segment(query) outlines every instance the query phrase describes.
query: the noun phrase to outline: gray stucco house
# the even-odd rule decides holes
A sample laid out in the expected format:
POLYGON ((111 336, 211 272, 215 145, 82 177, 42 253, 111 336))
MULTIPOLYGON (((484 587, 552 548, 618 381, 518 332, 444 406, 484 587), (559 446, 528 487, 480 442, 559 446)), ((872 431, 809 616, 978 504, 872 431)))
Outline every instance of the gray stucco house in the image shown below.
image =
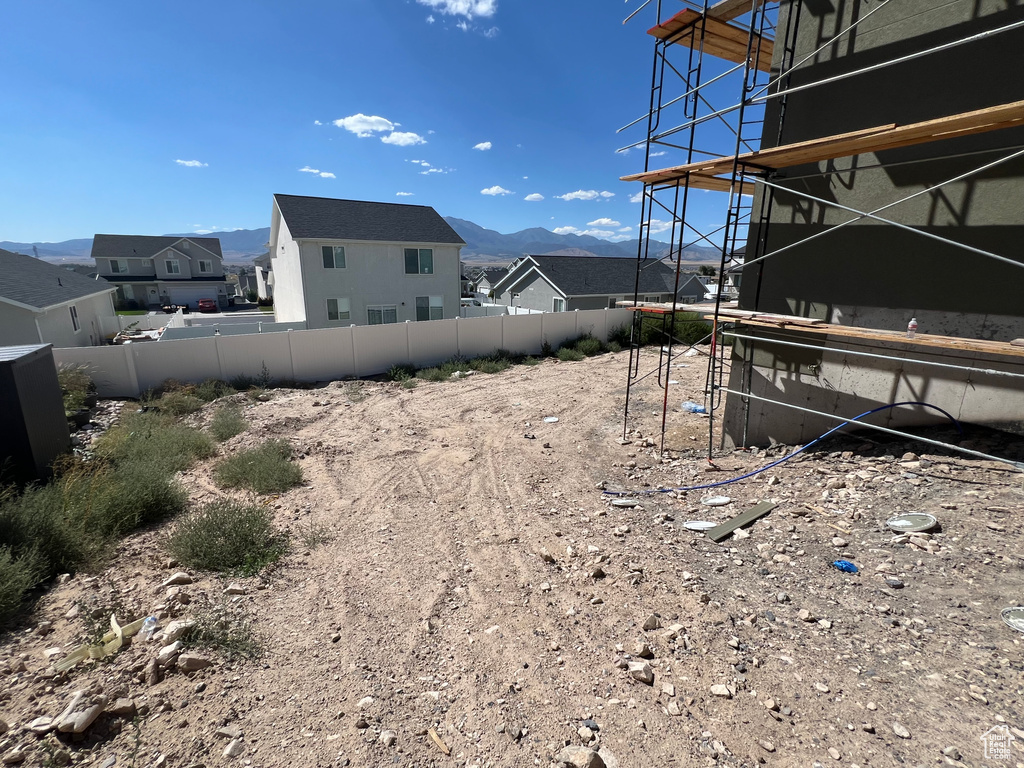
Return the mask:
MULTIPOLYGON (((539 311, 550 312, 607 308, 613 308, 618 301, 633 300, 636 281, 636 261, 629 258, 528 255, 511 263, 507 274, 492 287, 495 302, 539 311)), ((675 271, 659 261, 653 261, 640 272, 639 297, 640 301, 663 302, 672 300, 675 282, 675 271)))
POLYGON ((273 198, 270 251, 276 321, 281 322, 305 321, 309 329, 457 318, 460 313, 460 249, 466 244, 433 207, 277 194, 273 198))
POLYGON ((92 254, 99 275, 117 288, 116 301, 131 307, 134 301, 139 308, 153 308, 168 304, 187 305, 195 309, 200 298, 215 299, 222 308, 227 306, 227 289, 219 238, 96 234, 93 241, 92 254))
POLYGON ((0 346, 8 346, 49 343, 57 347, 75 347, 101 345, 104 339, 104 320, 116 324, 113 302, 114 287, 101 279, 90 278, 29 256, 0 250, 0 346))

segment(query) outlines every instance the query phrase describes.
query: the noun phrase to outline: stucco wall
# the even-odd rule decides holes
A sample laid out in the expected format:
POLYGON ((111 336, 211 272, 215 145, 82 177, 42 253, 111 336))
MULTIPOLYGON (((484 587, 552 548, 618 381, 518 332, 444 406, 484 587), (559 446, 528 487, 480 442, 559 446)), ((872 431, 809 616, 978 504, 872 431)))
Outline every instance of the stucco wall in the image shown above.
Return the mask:
MULTIPOLYGON (((743 270, 740 308, 814 317, 845 325, 901 330, 916 316, 920 332, 1007 341, 1024 334, 1023 269, 890 225, 860 221, 743 270)), ((891 123, 906 124, 1024 99, 1024 80, 1019 76, 1024 28, 789 95, 780 127, 780 102, 772 99, 767 110, 762 146, 791 143, 891 123)), ((795 57, 798 61, 869 11, 873 14, 849 34, 791 74, 790 87, 825 79, 1024 19, 1024 7, 994 0, 907 0, 878 7, 855 3, 784 3, 778 29, 786 29, 787 14, 800 7, 795 57)), ((1024 143, 1024 128, 1015 128, 779 170, 771 181, 861 211, 871 211, 1005 156, 1024 143)), ((878 215, 931 234, 965 243, 1024 263, 1024 213, 1024 159, 1017 159, 889 208, 878 215)), ((770 359, 734 357, 729 387, 740 390, 745 377, 788 402, 846 415, 857 415, 865 403, 889 403, 907 378, 904 369, 873 365, 852 356, 823 381, 791 378, 802 354, 779 346, 770 359), (846 385, 836 388, 840 369, 846 385)), ((780 249, 849 220, 856 215, 787 191, 775 191, 768 228, 751 227, 747 258, 780 249)), ((759 402, 745 405, 730 397, 726 410, 726 432, 735 442, 805 441, 824 423, 820 418, 808 427, 789 409, 759 402)), ((964 402, 957 412, 969 420, 991 421, 993 413, 971 387, 963 387, 967 375, 937 376, 932 368, 911 369, 931 399, 964 402)), ((1009 397, 1001 417, 1010 424, 1024 419, 1024 399, 1009 397)), ((911 347, 904 356, 919 358, 932 352, 911 347)), ((1017 392, 1007 378, 992 384, 1017 392)), ((760 210, 761 185, 752 210, 760 210)), ((776 67, 784 46, 776 44, 776 67)))
POLYGON ((514 285, 515 291, 519 293, 519 297, 513 297, 510 291, 502 295, 502 303, 545 312, 553 312, 553 298, 562 297, 538 272, 533 272, 514 285))
POLYGON ((4 302, 0 302, 0 346, 9 346, 41 343, 35 321, 35 314, 29 310, 18 308, 4 302))
POLYGON ((271 251, 274 280, 274 318, 279 322, 306 321, 305 299, 305 289, 299 254, 299 246, 291 237, 287 224, 278 212, 275 202, 272 225, 271 251))

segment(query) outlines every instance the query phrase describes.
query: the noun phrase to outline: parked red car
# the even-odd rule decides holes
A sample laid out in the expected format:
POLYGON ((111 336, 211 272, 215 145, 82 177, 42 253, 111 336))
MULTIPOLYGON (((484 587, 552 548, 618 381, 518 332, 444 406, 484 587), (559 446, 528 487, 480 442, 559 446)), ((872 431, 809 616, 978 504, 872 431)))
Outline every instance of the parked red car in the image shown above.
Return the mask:
POLYGON ((217 312, 218 308, 216 300, 209 298, 198 299, 197 307, 200 312, 217 312))

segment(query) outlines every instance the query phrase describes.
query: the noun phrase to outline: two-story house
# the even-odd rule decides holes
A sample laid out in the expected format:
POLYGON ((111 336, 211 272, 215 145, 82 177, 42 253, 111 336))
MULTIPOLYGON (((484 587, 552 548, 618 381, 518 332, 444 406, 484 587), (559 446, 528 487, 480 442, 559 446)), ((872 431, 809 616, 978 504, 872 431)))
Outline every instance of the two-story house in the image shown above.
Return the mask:
POLYGON ((117 288, 116 299, 119 307, 155 308, 168 304, 185 305, 195 308, 199 299, 215 299, 221 308, 227 307, 227 293, 221 246, 219 238, 164 236, 145 236, 96 234, 93 241, 92 254, 98 274, 117 288))
POLYGON ((308 329, 456 318, 460 315, 460 250, 465 243, 433 207, 275 194, 273 201, 270 241, 276 321, 283 322, 306 321, 308 329))

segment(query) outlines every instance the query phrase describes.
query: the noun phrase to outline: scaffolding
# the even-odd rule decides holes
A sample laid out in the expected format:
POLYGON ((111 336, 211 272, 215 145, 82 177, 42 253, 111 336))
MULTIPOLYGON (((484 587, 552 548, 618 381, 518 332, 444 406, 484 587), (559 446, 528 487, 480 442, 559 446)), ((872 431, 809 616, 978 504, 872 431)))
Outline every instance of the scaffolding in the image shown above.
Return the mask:
MULTIPOLYGON (((646 121, 646 137, 622 149, 644 149, 643 171, 622 178, 643 183, 640 238, 623 430, 628 434, 632 386, 655 374, 663 395, 660 450, 664 451, 671 365, 679 343, 675 334, 677 315, 693 308, 678 304, 651 306, 640 301, 640 273, 660 257, 652 244, 669 232, 669 259, 674 263, 677 292, 687 249, 704 244, 719 250, 718 280, 713 305, 705 308, 712 330, 705 394, 708 417, 707 458, 712 460, 725 393, 741 399, 745 407, 743 445, 751 400, 764 400, 841 422, 839 415, 753 394, 750 383, 755 348, 762 342, 832 352, 846 338, 878 346, 874 351, 849 353, 930 366, 934 361, 905 357, 906 352, 940 350, 998 355, 1008 361, 1004 368, 937 363, 938 367, 974 376, 1011 379, 1024 377, 1024 350, 1008 342, 920 334, 909 340, 905 334, 802 317, 758 312, 762 272, 749 267, 860 221, 884 224, 1020 269, 1023 261, 880 215, 892 207, 1024 157, 1022 147, 1003 147, 1001 156, 873 210, 860 210, 810 193, 805 187, 777 177, 778 170, 1024 126, 1024 101, 1013 101, 906 124, 893 123, 782 145, 788 96, 1024 28, 1024 11, 1012 11, 984 29, 794 86, 791 75, 825 50, 856 33, 858 26, 893 1, 883 0, 811 51, 796 59, 802 0, 755 0, 683 1, 688 7, 664 18, 661 0, 656 0, 656 24, 647 31, 655 40, 649 111, 622 131, 646 121), (851 213, 853 217, 770 251, 768 236, 778 194, 851 213), (694 225, 695 191, 717 193, 725 223, 708 232, 694 225), (654 370, 642 371, 641 333, 645 318, 660 320, 662 340, 654 370), (741 339, 743 376, 740 390, 725 386, 726 339, 741 339), (743 270, 758 283, 747 293, 752 310, 740 310, 731 303, 733 284, 743 270), (682 162, 652 168, 652 160, 672 152, 682 162), (765 124, 766 103, 774 101, 772 123, 765 124), (727 98, 728 106, 716 109, 711 100, 727 98)), ((837 173, 832 166, 817 176, 837 173)))

